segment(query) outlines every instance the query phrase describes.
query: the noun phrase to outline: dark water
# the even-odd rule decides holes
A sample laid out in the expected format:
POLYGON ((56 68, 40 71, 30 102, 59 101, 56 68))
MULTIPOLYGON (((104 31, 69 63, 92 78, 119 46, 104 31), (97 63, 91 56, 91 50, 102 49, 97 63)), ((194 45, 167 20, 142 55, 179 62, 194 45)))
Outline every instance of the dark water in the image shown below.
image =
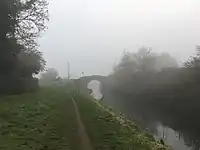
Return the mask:
MULTIPOLYGON (((104 96, 104 100, 103 101, 108 105, 119 111, 120 111, 124 112, 125 116, 126 116, 131 119, 135 120, 146 129, 147 129, 154 134, 156 139, 158 139, 163 138, 166 144, 170 145, 173 149, 174 150, 193 150, 194 148, 187 145, 185 140, 182 138, 181 134, 175 131, 171 128, 167 126, 162 125, 162 122, 158 121, 154 121, 148 118, 144 118, 138 114, 134 113, 131 107, 126 107, 121 103, 119 102, 123 101, 123 98, 117 100, 111 96, 104 96)), ((97 100, 99 100, 101 99, 103 95, 101 92, 101 84, 100 82, 95 80, 96 81, 92 81, 88 84, 88 88, 93 90, 91 91, 93 91, 91 95, 97 100)))

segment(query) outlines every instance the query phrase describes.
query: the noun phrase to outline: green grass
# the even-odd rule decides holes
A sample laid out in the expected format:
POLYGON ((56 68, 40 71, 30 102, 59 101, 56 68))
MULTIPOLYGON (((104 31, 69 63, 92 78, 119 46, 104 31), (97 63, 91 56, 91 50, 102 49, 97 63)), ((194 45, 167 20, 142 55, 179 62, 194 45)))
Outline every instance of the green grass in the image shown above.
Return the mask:
POLYGON ((78 135, 78 130, 75 109, 71 97, 73 95, 77 102, 82 120, 85 126, 93 147, 97 150, 127 150, 125 149, 134 150, 161 150, 162 146, 156 142, 152 136, 147 133, 141 132, 137 125, 118 116, 116 116, 110 111, 104 108, 99 104, 93 101, 89 98, 79 94, 75 93, 72 86, 58 87, 52 88, 41 88, 38 92, 19 95, 15 96, 1 97, 0 100, 0 150, 81 150, 80 139, 80 135, 78 135))
POLYGON ((42 89, 39 92, 33 93, 24 94, 16 96, 9 96, 4 98, 0 98, 0 150, 79 150, 79 137, 77 133, 76 119, 72 102, 68 94, 62 89, 55 89, 48 88, 42 89))
POLYGON ((164 149, 162 145, 158 144, 150 134, 142 132, 141 131, 135 124, 130 121, 126 120, 122 117, 116 116, 111 112, 110 111, 94 101, 93 101, 87 97, 82 96, 76 93, 74 96, 77 102, 82 119, 86 127, 86 129, 95 149, 102 150, 119 150, 153 150, 151 149, 159 150, 164 149))

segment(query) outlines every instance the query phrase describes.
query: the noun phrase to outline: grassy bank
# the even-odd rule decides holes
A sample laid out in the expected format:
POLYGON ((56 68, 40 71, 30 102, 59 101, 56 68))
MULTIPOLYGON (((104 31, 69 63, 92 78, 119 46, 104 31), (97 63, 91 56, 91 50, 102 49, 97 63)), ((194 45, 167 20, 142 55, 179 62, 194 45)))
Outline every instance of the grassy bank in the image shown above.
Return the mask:
POLYGON ((61 89, 53 89, 47 88, 45 89, 41 89, 39 92, 35 93, 24 94, 16 96, 11 96, 0 99, 0 149, 3 150, 69 150, 79 150, 79 137, 77 134, 76 118, 74 115, 74 108, 71 100, 69 96, 66 92, 61 89))
POLYGON ((116 150, 121 149, 126 150, 124 149, 137 150, 153 150, 151 149, 157 150, 166 149, 161 145, 155 141, 153 137, 147 133, 141 132, 141 130, 135 124, 130 121, 128 121, 121 117, 117 116, 116 116, 110 111, 99 104, 98 103, 78 94, 74 94, 74 96, 77 102, 82 119, 86 127, 89 137, 90 137, 94 147, 97 149, 112 150, 110 149, 116 150))
POLYGON ((80 127, 77 123, 77 115, 71 96, 74 97, 78 106, 79 113, 92 147, 97 150, 124 150, 128 149, 133 150, 162 150, 162 145, 158 144, 151 135, 141 132, 139 128, 133 123, 113 114, 111 112, 89 98, 79 94, 71 92, 74 89, 70 88, 57 87, 55 88, 44 88, 37 92, 14 96, 2 97, 0 99, 0 150, 84 150, 81 144, 82 137, 79 131, 80 127))

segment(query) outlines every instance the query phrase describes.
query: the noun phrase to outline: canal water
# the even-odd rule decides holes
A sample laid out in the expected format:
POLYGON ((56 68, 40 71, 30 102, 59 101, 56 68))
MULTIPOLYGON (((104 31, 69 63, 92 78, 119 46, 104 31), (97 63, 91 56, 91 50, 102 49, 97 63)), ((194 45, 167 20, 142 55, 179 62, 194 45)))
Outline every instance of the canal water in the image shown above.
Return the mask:
MULTIPOLYGON (((194 148, 187 145, 185 141, 182 137, 181 134, 172 129, 172 128, 162 125, 162 122, 156 121, 151 121, 147 120, 149 121, 141 121, 144 127, 148 129, 151 133, 153 133, 156 139, 164 139, 165 143, 173 148, 173 150, 194 150, 194 148)), ((101 86, 102 88, 101 82, 94 80, 89 83, 88 84, 88 89, 91 89, 93 98, 97 100, 101 100, 104 95, 101 92, 101 86)), ((117 109, 124 112, 125 114, 125 115, 134 120, 139 120, 138 117, 136 118, 134 114, 133 114, 131 110, 130 111, 124 110, 128 108, 125 108, 121 107, 120 109, 119 107, 115 109, 117 109)), ((113 100, 110 100, 111 98, 104 97, 103 101, 108 102, 107 104, 113 108, 115 108, 115 106, 121 106, 114 103, 117 101, 113 100)))

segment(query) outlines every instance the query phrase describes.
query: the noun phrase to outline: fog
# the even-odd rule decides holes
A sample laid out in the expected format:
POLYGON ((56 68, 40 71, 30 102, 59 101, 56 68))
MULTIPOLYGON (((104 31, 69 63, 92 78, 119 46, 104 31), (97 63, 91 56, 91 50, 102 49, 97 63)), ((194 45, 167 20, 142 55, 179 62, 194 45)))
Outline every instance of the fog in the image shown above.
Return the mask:
POLYGON ((72 77, 79 77, 82 71, 87 75, 95 74, 108 75, 112 70, 114 64, 118 62, 124 50, 132 52, 136 52, 140 46, 151 46, 154 52, 168 52, 177 59, 180 64, 187 59, 190 55, 194 54, 196 45, 200 43, 200 8, 200 0, 83 0, 51 0, 49 9, 50 15, 50 21, 48 25, 48 29, 40 40, 40 50, 42 51, 47 62, 47 66, 50 67, 56 68, 62 77, 67 76, 67 62, 70 62, 72 77))

